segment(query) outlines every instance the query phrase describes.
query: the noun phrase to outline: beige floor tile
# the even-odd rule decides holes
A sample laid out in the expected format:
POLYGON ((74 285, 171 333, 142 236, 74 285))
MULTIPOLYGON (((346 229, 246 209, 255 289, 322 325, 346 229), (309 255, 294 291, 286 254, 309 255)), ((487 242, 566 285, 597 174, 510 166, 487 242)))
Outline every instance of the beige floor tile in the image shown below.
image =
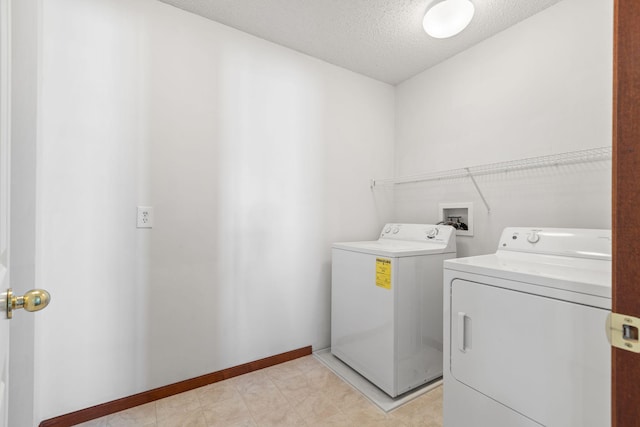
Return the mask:
POLYGON ((257 422, 258 417, 275 410, 284 410, 282 409, 291 407, 290 403, 274 385, 273 388, 270 387, 257 392, 247 393, 242 395, 243 400, 257 422))
POLYGON ((278 394, 279 392, 278 388, 272 380, 268 378, 259 382, 252 383, 252 384, 246 387, 237 388, 241 396, 244 397, 248 395, 262 395, 272 393, 278 394))
POLYGON ((207 422, 207 427, 256 427, 258 426, 254 421, 251 415, 248 412, 239 416, 230 418, 208 418, 205 414, 205 418, 207 422))
POLYGON ((351 418, 345 414, 340 412, 330 417, 320 420, 314 421, 310 421, 306 424, 311 427, 352 427, 357 426, 351 418))
POLYGON ((259 427, 283 427, 288 426, 292 427, 305 426, 307 425, 303 419, 298 414, 295 409, 289 406, 283 406, 261 414, 259 415, 254 415, 254 420, 259 427))
POLYGON ((414 400, 422 400, 422 402, 431 402, 440 405, 442 404, 443 394, 443 386, 441 385, 434 389, 429 392, 422 395, 414 400))
POLYGON ((185 392, 156 401, 156 410, 157 420, 160 421, 168 417, 175 417, 176 414, 189 414, 200 409, 201 407, 198 397, 197 391, 191 390, 192 391, 185 392))
POLYGON ((296 359, 290 362, 294 366, 298 368, 303 373, 313 369, 324 367, 327 368, 323 364, 314 357, 310 355, 300 358, 296 359))
POLYGON ((107 418, 107 425, 110 427, 138 427, 155 426, 157 421, 156 416, 156 406, 155 402, 154 402, 132 408, 112 415, 107 418))
POLYGON ((296 410, 302 419, 309 423, 316 423, 341 413, 340 409, 336 406, 325 396, 321 393, 314 393, 301 400, 295 407, 296 410))
POLYGON ((286 399, 292 404, 296 404, 313 393, 318 391, 312 388, 309 379, 301 373, 297 374, 297 375, 285 378, 273 378, 272 380, 276 386, 286 399))
POLYGON ((111 416, 106 416, 100 418, 76 425, 75 427, 108 427, 108 418, 111 416))
POLYGON ((392 414, 402 415, 406 415, 420 413, 428 413, 432 415, 442 414, 442 388, 441 386, 409 402, 392 412, 392 414))
POLYGON ((409 426, 426 426, 431 427, 442 426, 442 389, 440 387, 415 399, 390 413, 390 418, 398 420, 409 426))
POLYGON ((243 418, 251 418, 250 412, 243 399, 240 398, 236 399, 232 399, 213 403, 203 404, 202 407, 207 423, 212 424, 214 421, 219 422, 220 420, 229 419, 231 420, 243 418))
POLYGON ((343 383, 341 379, 331 371, 322 365, 321 367, 317 368, 308 371, 303 374, 307 377, 310 387, 317 390, 322 390, 333 385, 337 385, 343 383))
POLYGON ((368 425, 376 423, 385 421, 387 419, 387 415, 381 410, 373 405, 362 407, 355 407, 341 411, 351 419, 358 425, 368 425))
POLYGON ((419 397, 388 414, 384 412, 314 358, 307 356, 287 363, 220 382, 82 424, 82 427, 266 427, 276 426, 391 427, 442 427, 442 386, 419 397))
POLYGON ((231 381, 227 380, 202 387, 195 390, 197 396, 201 406, 210 405, 228 400, 241 399, 240 394, 233 383, 231 381))
POLYGON ((378 418, 372 419, 367 416, 359 416, 351 414, 340 413, 332 417, 309 424, 309 426, 318 427, 324 426, 329 427, 353 427, 357 426, 376 427, 407 427, 404 423, 399 420, 393 420, 384 416, 378 418))
POLYGON ((332 383, 322 389, 322 393, 337 406, 340 410, 348 410, 354 407, 375 406, 365 398, 360 392, 356 390, 348 384, 342 381, 336 383, 332 383))
MULTIPOLYGON (((386 420, 382 420, 374 421, 367 425, 367 427, 409 427, 408 425, 399 420, 388 418, 384 419, 386 420)), ((442 426, 427 425, 424 427, 440 427, 442 426)))
POLYGON ((392 422, 394 420, 406 427, 442 427, 442 424, 429 418, 413 417, 415 418, 398 420, 391 418, 392 422))
POLYGON ((264 372, 272 379, 286 379, 301 374, 302 372, 297 365, 292 362, 288 362, 280 364, 264 369, 264 372))
POLYGON ((161 419, 158 420, 157 427, 207 427, 206 419, 202 410, 198 409, 190 412, 182 411, 178 411, 161 419))
POLYGON ((236 390, 242 395, 243 394, 252 392, 256 390, 260 390, 273 384, 266 373, 261 370, 242 375, 228 380, 228 381, 235 386, 236 390))

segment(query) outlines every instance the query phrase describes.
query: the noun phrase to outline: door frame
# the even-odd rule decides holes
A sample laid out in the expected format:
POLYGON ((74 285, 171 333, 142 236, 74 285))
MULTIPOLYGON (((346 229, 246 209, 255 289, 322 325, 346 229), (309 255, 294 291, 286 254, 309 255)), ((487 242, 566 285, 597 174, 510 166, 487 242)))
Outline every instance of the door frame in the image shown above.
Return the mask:
MULTIPOLYGON (((614 0, 613 120, 612 229, 613 233, 612 298, 612 312, 640 317, 640 287, 636 284, 640 273, 640 225, 632 215, 640 210, 640 24, 640 2, 636 0, 614 0)), ((612 347, 612 427, 640 426, 640 420, 637 415, 637 405, 640 400, 640 355, 612 347)))
POLYGON ((6 316, 7 288, 11 287, 10 260, 9 252, 10 246, 10 211, 11 189, 10 179, 11 175, 11 98, 12 94, 11 75, 11 0, 0 0, 0 296, 0 304, 4 305, 4 309, 0 309, 0 339, 2 343, 0 353, 0 427, 8 426, 9 412, 10 340, 10 324, 6 316))
MULTIPOLYGON (((10 183, 10 215, 11 284, 17 295, 38 286, 35 282, 36 220, 36 203, 38 112, 39 74, 41 33, 41 16, 42 0, 0 0, 6 4, 8 12, 6 16, 10 56, 6 62, 10 79, 8 83, 10 95, 7 101, 9 105, 9 124, 10 128, 8 168, 10 183)), ((37 417, 35 402, 36 361, 35 356, 35 316, 20 315, 11 322, 8 391, 10 397, 8 425, 35 425, 37 417)))

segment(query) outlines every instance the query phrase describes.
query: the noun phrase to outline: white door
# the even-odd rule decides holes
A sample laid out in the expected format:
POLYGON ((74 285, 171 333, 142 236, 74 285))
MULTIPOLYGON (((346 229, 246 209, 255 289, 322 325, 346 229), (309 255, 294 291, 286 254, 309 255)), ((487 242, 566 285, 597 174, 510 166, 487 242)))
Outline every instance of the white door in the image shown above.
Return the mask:
POLYGON ((9 166, 10 110, 9 48, 10 38, 9 0, 0 0, 0 295, 0 350, 0 427, 6 427, 8 423, 8 386, 7 382, 9 375, 9 320, 6 315, 6 303, 7 295, 6 291, 10 286, 10 279, 8 267, 9 255, 9 184, 10 170, 9 166))
MULTIPOLYGON (((17 41, 12 39, 12 25, 16 23, 11 18, 16 11, 15 6, 24 6, 24 3, 7 0, 0 0, 0 427, 7 427, 9 423, 10 402, 13 407, 19 408, 23 402, 18 399, 12 401, 9 397, 9 348, 10 334, 9 319, 14 309, 22 309, 29 311, 37 311, 47 306, 50 298, 47 292, 39 290, 31 290, 20 296, 10 295, 11 281, 10 235, 11 225, 10 213, 11 187, 11 150, 12 134, 11 125, 17 117, 12 117, 12 113, 16 113, 11 104, 12 90, 17 87, 12 82, 11 70, 12 46, 17 41)), ((13 53, 21 53, 20 49, 15 49, 13 53)), ((21 425, 25 424, 20 420, 21 425)), ((24 15, 24 10, 20 16, 24 15)))

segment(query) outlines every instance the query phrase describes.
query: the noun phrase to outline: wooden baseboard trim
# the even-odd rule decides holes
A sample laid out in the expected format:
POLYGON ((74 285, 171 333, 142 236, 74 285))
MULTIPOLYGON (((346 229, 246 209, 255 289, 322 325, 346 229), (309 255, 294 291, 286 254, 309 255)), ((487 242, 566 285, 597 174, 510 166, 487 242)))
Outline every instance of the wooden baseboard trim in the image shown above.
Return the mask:
POLYGON ((289 361, 312 354, 311 346, 301 348, 283 353, 197 377, 133 395, 42 421, 38 427, 68 427, 95 419, 167 397, 217 382, 289 361))

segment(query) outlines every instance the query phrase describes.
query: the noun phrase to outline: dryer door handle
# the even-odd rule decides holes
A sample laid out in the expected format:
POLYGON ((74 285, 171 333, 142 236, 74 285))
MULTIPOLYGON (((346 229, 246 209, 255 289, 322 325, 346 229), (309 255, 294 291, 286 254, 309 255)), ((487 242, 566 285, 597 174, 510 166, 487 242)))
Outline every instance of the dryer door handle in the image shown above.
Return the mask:
POLYGON ((466 352, 465 343, 465 327, 466 313, 462 312, 458 312, 457 336, 458 349, 462 352, 466 352))

